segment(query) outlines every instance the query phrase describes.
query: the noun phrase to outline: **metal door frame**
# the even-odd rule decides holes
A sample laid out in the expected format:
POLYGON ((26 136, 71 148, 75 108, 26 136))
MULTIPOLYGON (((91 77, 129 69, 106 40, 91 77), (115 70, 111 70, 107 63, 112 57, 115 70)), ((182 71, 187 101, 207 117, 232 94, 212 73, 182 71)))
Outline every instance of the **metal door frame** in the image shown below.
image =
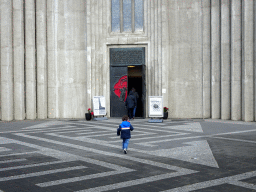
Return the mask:
MULTIPOLYGON (((142 95, 143 99, 143 118, 146 118, 147 116, 147 79, 147 60, 148 62, 147 55, 148 50, 147 48, 147 44, 139 44, 137 45, 107 45, 107 57, 109 64, 109 82, 108 80, 109 96, 108 94, 109 100, 108 105, 109 111, 109 115, 107 116, 111 117, 110 110, 110 102, 111 96, 110 98, 111 93, 110 76, 110 71, 112 64, 111 66, 110 55, 110 49, 113 48, 144 48, 144 64, 139 66, 142 66, 142 79, 143 83, 142 87, 144 90, 144 94, 142 95)), ((128 66, 130 65, 125 65, 128 66)), ((118 67, 117 65, 116 67, 118 67)))

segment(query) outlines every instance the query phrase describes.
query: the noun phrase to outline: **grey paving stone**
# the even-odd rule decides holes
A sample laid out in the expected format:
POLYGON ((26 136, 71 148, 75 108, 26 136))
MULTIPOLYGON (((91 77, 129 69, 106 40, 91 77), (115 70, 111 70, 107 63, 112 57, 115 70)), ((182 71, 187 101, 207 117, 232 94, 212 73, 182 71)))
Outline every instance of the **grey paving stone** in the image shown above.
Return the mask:
POLYGON ((135 129, 132 133, 132 137, 129 145, 128 154, 123 154, 120 138, 116 136, 116 130, 121 121, 115 118, 104 121, 90 121, 80 120, 76 121, 60 120, 6 122, 0 122, 0 190, 5 191, 107 191, 256 191, 256 166, 255 162, 256 154, 256 123, 251 123, 216 120, 166 120, 162 123, 148 123, 146 119, 135 119, 132 123, 135 129), (75 166, 77 169, 72 170, 75 166))

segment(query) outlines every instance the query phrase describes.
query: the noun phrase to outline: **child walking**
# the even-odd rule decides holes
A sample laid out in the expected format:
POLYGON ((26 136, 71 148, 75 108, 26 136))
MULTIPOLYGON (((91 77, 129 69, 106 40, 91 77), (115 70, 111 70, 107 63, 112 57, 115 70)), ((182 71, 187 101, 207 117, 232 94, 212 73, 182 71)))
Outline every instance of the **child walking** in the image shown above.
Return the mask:
POLYGON ((121 134, 120 138, 123 139, 123 146, 124 154, 127 154, 127 152, 129 141, 131 137, 131 133, 130 132, 134 129, 130 122, 127 120, 129 119, 127 115, 124 115, 122 118, 122 123, 120 124, 118 129, 117 130, 117 136, 119 136, 121 134))

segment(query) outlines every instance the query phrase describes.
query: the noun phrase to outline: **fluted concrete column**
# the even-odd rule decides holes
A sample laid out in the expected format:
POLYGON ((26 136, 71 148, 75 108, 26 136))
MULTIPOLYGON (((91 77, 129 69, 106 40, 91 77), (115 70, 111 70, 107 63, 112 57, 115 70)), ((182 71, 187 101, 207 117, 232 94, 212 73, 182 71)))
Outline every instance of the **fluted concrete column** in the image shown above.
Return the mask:
POLYGON ((58 104, 57 100, 58 92, 58 86, 57 75, 56 75, 58 70, 57 59, 57 41, 56 43, 58 28, 58 6, 59 0, 47 0, 47 45, 48 63, 48 67, 47 71, 48 77, 48 118, 54 118, 58 117, 58 104))
POLYGON ((24 24, 23 5, 23 1, 21 0, 13 0, 13 43, 14 49, 13 47, 14 53, 14 119, 18 120, 22 120, 25 119, 25 115, 24 88, 24 24))
POLYGON ((221 4, 221 119, 230 119, 231 115, 230 114, 230 103, 231 105, 230 98, 230 90, 231 92, 230 83, 230 62, 231 64, 230 55, 230 5, 230 1, 228 0, 223 0, 221 4))
POLYGON ((203 107, 203 118, 210 118, 211 116, 211 89, 210 91, 211 83, 211 77, 210 73, 211 69, 211 62, 210 64, 211 58, 211 13, 211 7, 210 0, 205 0, 203 1, 202 2, 202 12, 203 32, 203 59, 203 107))
MULTIPOLYGON (((92 10, 90 0, 86 2, 87 22, 86 20, 87 28, 87 51, 86 72, 86 79, 87 85, 86 83, 87 88, 86 99, 86 109, 91 108, 92 88, 91 85, 91 77, 92 79, 91 70, 91 63, 92 59, 91 55, 92 51, 92 37, 91 39, 92 33, 91 25, 92 23, 92 10)), ((109 106, 108 110, 110 108, 109 106)))
POLYGON ((36 36, 37 42, 36 40, 37 46, 37 111, 38 117, 39 119, 43 119, 47 118, 47 65, 46 44, 46 0, 37 0, 36 3, 36 36))
POLYGON ((161 10, 162 26, 161 34, 162 38, 161 40, 162 48, 162 65, 161 63, 162 69, 161 81, 162 83, 162 88, 163 104, 164 106, 168 106, 169 108, 168 97, 168 78, 169 74, 168 72, 169 60, 168 56, 169 58, 169 47, 168 26, 169 28, 168 21, 167 13, 168 9, 168 2, 167 0, 163 0, 162 3, 162 12, 161 10))
POLYGON ((253 5, 253 1, 249 0, 244 0, 243 3, 243 24, 242 26, 243 30, 242 34, 243 38, 243 46, 242 55, 243 59, 242 68, 242 110, 243 108, 242 115, 242 119, 246 121, 254 121, 254 96, 255 98, 254 91, 254 85, 253 81, 254 75, 254 57, 253 59, 254 53, 254 49, 253 45, 254 39, 254 22, 253 5))
POLYGON ((241 99, 241 64, 242 60, 241 53, 241 29, 242 31, 241 21, 242 17, 241 16, 241 1, 239 0, 234 0, 236 1, 232 1, 231 8, 231 119, 234 120, 241 120, 242 115, 241 110, 242 110, 241 99))
POLYGON ((86 84, 86 27, 86 14, 84 0, 47 0, 47 28, 48 74, 48 117, 53 118, 83 118, 86 111, 85 107, 86 99, 86 92, 85 88, 86 84))
POLYGON ((149 91, 150 91, 149 95, 152 96, 154 96, 156 94, 155 91, 155 57, 155 27, 154 29, 155 23, 155 19, 154 2, 156 1, 150 1, 150 34, 150 57, 149 70, 151 82, 149 83, 152 85, 148 87, 150 87, 149 91))
MULTIPOLYGON (((87 111, 85 108, 86 97, 85 99, 86 92, 85 88, 86 82, 86 64, 86 17, 85 13, 86 8, 84 4, 84 0, 59 0, 58 23, 58 31, 56 41, 58 48, 57 56, 58 60, 57 64, 59 67, 57 76, 59 83, 59 96, 56 98, 59 103, 58 110, 59 108, 59 118, 84 118, 84 116, 87 111)), ((99 66, 99 63, 95 63, 94 66, 95 67, 99 66)), ((95 76, 99 76, 102 71, 98 73, 100 74, 95 74, 95 76)))
POLYGON ((1 3, 1 102, 2 120, 4 121, 8 121, 13 120, 13 64, 12 43, 12 0, 2 0, 1 3))
POLYGON ((211 76, 212 90, 211 94, 212 106, 212 117, 213 119, 220 118, 220 109, 221 105, 220 100, 220 1, 218 0, 212 0, 212 6, 211 4, 212 9, 211 24, 211 43, 212 41, 211 48, 212 53, 211 58, 212 63, 211 72, 211 76))
POLYGON ((26 0, 25 3, 25 24, 26 22, 25 29, 25 37, 26 47, 25 45, 26 51, 26 55, 25 53, 26 59, 26 89, 26 115, 27 119, 35 119, 36 117, 36 73, 35 46, 35 4, 34 0, 26 0))

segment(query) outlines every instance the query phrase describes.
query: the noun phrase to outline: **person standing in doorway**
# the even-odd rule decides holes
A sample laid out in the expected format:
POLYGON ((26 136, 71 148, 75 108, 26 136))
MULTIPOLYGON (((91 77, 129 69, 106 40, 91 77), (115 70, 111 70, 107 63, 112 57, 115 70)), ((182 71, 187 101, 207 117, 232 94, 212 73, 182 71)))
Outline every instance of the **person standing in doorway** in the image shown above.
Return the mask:
POLYGON ((133 127, 129 121, 128 120, 128 116, 126 115, 125 114, 122 118, 122 123, 120 124, 118 129, 117 130, 117 136, 121 135, 120 138, 123 139, 123 144, 122 149, 123 147, 124 154, 127 154, 128 147, 129 141, 131 137, 131 135, 130 131, 133 131, 134 128, 133 127))
POLYGON ((133 93, 135 93, 131 90, 129 93, 129 94, 126 99, 125 103, 126 109, 127 107, 129 119, 132 119, 133 117, 133 111, 135 106, 137 106, 137 102, 135 97, 133 93))
POLYGON ((133 120, 135 118, 136 110, 139 97, 138 91, 137 93, 135 88, 132 88, 133 94, 135 97, 136 101, 136 105, 133 110, 133 120))

